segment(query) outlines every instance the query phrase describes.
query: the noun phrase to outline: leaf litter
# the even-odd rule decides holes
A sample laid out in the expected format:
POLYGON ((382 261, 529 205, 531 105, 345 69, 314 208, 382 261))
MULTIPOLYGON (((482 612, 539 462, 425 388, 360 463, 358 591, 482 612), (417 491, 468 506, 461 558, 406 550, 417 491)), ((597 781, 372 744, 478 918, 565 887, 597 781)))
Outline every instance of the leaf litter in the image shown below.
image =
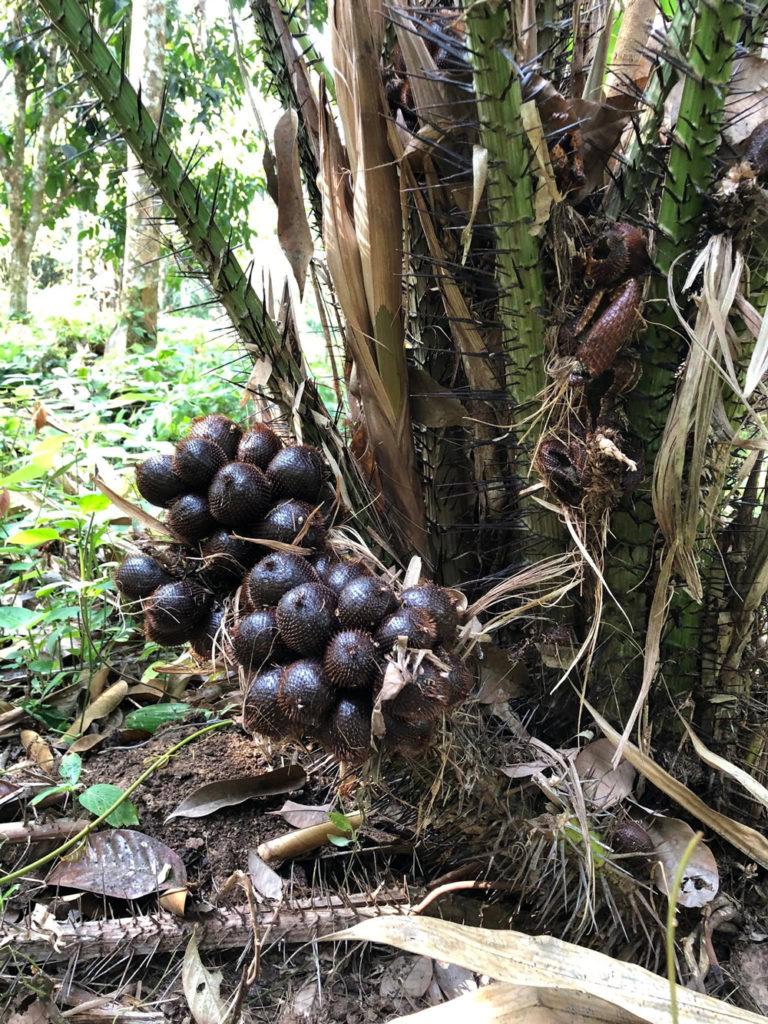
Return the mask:
POLYGON ((327 804, 312 806, 302 804, 287 800, 279 810, 266 812, 275 815, 280 815, 291 825, 296 828, 302 828, 324 823, 328 821, 328 812, 332 809, 332 804, 327 804))
POLYGON ((197 818, 209 815, 225 807, 229 807, 254 799, 261 799, 300 789, 305 786, 307 779, 304 769, 297 765, 290 765, 257 775, 224 780, 203 785, 197 789, 180 803, 167 817, 167 821, 179 817, 197 818))
POLYGON ((182 981, 184 993, 191 1012, 196 1024, 225 1024, 229 1017, 226 1006, 220 995, 222 976, 221 971, 208 971, 202 963, 194 934, 189 940, 185 952, 182 970, 182 981))
POLYGON ((60 886, 125 899, 136 899, 167 888, 176 887, 186 882, 186 870, 178 854, 158 840, 137 831, 126 829, 115 829, 110 831, 98 832, 89 837, 75 860, 62 860, 47 877, 48 886, 60 886))

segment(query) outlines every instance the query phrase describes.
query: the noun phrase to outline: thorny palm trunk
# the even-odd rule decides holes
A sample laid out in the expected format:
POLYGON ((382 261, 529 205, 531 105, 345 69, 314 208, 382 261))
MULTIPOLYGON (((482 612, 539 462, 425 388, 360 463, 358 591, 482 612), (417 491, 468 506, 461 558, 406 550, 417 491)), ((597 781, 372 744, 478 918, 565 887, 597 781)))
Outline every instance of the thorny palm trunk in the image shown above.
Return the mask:
MULTIPOLYGON (((108 341, 106 348, 107 354, 119 356, 129 344, 150 342, 156 337, 162 245, 156 228, 153 223, 157 203, 151 183, 141 168, 129 160, 126 175, 126 221, 120 302, 121 322, 108 341)), ((165 30, 166 12, 165 0, 133 0, 129 64, 130 79, 134 87, 141 90, 142 101, 149 115, 156 121, 160 116, 164 83, 165 30)))
MULTIPOLYGON (((643 378, 627 403, 630 420, 646 443, 648 480, 656 462, 680 364, 686 358, 686 345, 681 343, 681 325, 669 301, 670 282, 676 294, 704 236, 700 233, 705 197, 713 190, 725 99, 743 12, 739 4, 723 3, 701 6, 681 2, 668 33, 668 45, 676 54, 675 64, 662 64, 647 90, 652 102, 630 156, 629 170, 614 192, 615 211, 641 219, 647 215, 637 198, 661 194, 656 217, 657 240, 654 273, 646 297, 643 378), (665 99, 676 80, 683 89, 677 123, 668 145, 658 145, 665 99)), ((606 609, 605 626, 614 635, 602 652, 600 676, 605 687, 613 690, 621 707, 621 693, 626 691, 632 703, 645 658, 646 673, 651 671, 645 650, 661 550, 656 513, 646 486, 613 515, 607 581, 628 616, 624 620, 615 604, 606 609)), ((675 694, 696 693, 701 688, 705 655, 702 649, 716 640, 705 631, 706 602, 691 600, 691 590, 672 585, 669 590, 670 616, 665 626, 657 665, 664 683, 675 694)), ((707 573, 718 575, 717 559, 701 547, 703 590, 708 591, 707 573)), ((645 721, 647 737, 654 731, 649 718, 645 721)))

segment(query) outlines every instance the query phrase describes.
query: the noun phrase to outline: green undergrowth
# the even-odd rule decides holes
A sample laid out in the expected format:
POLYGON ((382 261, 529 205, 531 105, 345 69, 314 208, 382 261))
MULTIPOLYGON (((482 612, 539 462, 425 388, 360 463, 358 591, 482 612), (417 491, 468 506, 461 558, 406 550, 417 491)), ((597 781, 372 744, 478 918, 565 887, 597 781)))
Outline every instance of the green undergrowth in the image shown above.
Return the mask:
POLYGON ((112 575, 136 529, 94 486, 95 474, 120 490, 136 463, 154 451, 164 451, 200 413, 223 412, 238 417, 241 388, 250 368, 230 337, 198 319, 170 320, 153 350, 133 349, 118 365, 102 355, 109 327, 102 320, 78 321, 55 317, 24 324, 9 322, 0 325, 0 573, 0 711, 21 704, 48 730, 64 729, 95 671, 130 660, 137 673, 168 653, 142 643, 134 622, 119 610, 112 575))

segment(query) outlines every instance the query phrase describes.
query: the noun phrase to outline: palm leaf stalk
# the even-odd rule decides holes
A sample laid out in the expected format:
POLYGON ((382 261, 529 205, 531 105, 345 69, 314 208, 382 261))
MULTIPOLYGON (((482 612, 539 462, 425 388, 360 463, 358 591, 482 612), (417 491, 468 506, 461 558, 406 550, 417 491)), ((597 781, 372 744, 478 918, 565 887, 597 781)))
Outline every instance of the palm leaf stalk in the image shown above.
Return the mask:
POLYGON ((553 73, 559 60, 561 60, 570 34, 570 27, 567 20, 560 16, 560 7, 557 0, 538 0, 535 7, 536 15, 537 49, 541 55, 540 60, 541 71, 549 76, 553 73))
POLYGON ((545 354, 543 321, 544 297, 538 240, 529 232, 534 219, 534 190, 531 170, 532 154, 521 119, 522 93, 520 80, 504 51, 516 52, 518 41, 513 36, 515 23, 507 4, 470 4, 466 11, 467 53, 473 72, 481 142, 488 154, 488 213, 496 234, 496 269, 499 286, 499 314, 512 371, 508 389, 518 408, 517 413, 521 418, 528 413, 545 383, 545 354))
POLYGON ((705 197, 713 180, 714 156, 719 142, 725 100, 743 15, 743 4, 724 0, 710 0, 697 5, 691 15, 690 40, 684 68, 685 81, 665 178, 663 195, 658 217, 659 241, 656 259, 658 270, 665 275, 683 246, 695 236, 705 197))
MULTIPOLYGON (((546 380, 545 311, 546 307, 539 240, 531 229, 535 221, 533 168, 534 156, 522 119, 523 94, 519 72, 514 60, 520 60, 521 43, 517 33, 522 13, 519 4, 469 3, 466 10, 467 59, 472 69, 480 143, 487 153, 487 216, 495 236, 495 266, 498 291, 497 318, 500 324, 508 371, 506 390, 511 401, 516 434, 529 434, 526 461, 538 438, 526 420, 536 411, 546 380)), ((520 513, 530 543, 528 553, 531 558, 545 557, 560 549, 563 533, 555 517, 527 503, 520 513)), ((521 479, 529 470, 520 457, 516 469, 521 479)))
POLYGON ((402 64, 409 75, 413 106, 409 128, 401 118, 389 124, 389 145, 400 169, 401 191, 406 204, 403 267, 407 316, 410 402, 419 471, 423 480, 425 509, 436 560, 442 567, 442 581, 459 584, 508 565, 508 541, 517 524, 509 508, 514 499, 515 472, 509 458, 511 449, 497 442, 513 419, 512 402, 504 387, 505 373, 494 310, 492 233, 487 226, 459 234, 454 221, 440 212, 456 202, 461 210, 470 190, 480 200, 485 185, 474 171, 469 140, 475 136, 474 107, 451 73, 440 71, 427 44, 447 46, 463 80, 466 76, 463 41, 412 8, 399 5, 391 10, 402 64))

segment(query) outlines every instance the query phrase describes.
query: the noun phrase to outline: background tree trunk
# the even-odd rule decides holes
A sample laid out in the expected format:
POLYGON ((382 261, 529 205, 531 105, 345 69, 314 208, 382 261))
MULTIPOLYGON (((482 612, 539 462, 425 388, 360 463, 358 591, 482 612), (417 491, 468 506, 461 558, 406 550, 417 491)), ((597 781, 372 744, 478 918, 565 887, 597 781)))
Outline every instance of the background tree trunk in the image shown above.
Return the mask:
MULTIPOLYGON (((57 86, 57 70, 61 55, 60 45, 53 43, 45 53, 42 82, 33 76, 29 55, 21 46, 13 57, 13 90, 14 100, 13 121, 10 149, 5 151, 0 145, 0 175, 4 180, 9 221, 8 313, 13 317, 26 317, 28 309, 30 263, 38 231, 44 219, 54 216, 74 190, 75 181, 51 201, 46 194, 46 179, 55 126, 65 113, 68 104, 74 100, 84 87, 63 93, 57 86), (27 129, 28 106, 33 90, 31 85, 37 88, 42 95, 39 123, 32 141, 27 129)), ((13 18, 14 31, 21 39, 26 31, 20 7, 13 18)))
MULTIPOLYGON (((126 225, 120 303, 120 322, 107 343, 106 353, 117 357, 131 344, 153 342, 156 336, 159 299, 161 241, 153 223, 157 203, 154 189, 145 174, 130 158, 126 176, 126 225)), ((133 0, 129 63, 129 78, 140 93, 144 106, 154 121, 158 120, 161 112, 166 31, 165 26, 166 9, 165 0, 133 0)))

